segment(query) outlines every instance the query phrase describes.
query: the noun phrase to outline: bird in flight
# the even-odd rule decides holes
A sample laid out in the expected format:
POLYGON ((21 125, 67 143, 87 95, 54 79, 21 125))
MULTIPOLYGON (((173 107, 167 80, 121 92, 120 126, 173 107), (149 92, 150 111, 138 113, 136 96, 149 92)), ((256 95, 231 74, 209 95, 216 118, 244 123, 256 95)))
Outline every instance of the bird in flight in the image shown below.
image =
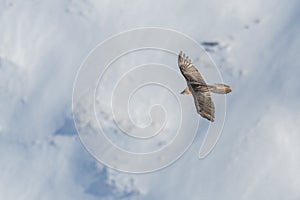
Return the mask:
POLYGON ((206 83, 197 69, 192 63, 188 56, 187 56, 181 51, 178 56, 178 65, 182 74, 186 80, 188 86, 180 94, 193 94, 194 101, 198 114, 212 122, 214 121, 215 108, 211 96, 210 92, 221 94, 226 94, 232 91, 229 85, 222 84, 218 84, 210 85, 206 84, 206 83))

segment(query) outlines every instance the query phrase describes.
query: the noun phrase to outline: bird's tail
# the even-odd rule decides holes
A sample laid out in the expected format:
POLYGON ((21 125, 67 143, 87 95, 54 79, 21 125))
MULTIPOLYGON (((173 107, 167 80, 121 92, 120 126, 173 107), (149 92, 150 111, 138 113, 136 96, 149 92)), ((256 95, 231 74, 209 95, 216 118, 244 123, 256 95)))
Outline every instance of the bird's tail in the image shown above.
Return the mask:
POLYGON ((226 94, 232 91, 230 87, 230 86, 223 84, 215 84, 213 85, 208 85, 208 87, 209 91, 214 93, 221 94, 226 94))

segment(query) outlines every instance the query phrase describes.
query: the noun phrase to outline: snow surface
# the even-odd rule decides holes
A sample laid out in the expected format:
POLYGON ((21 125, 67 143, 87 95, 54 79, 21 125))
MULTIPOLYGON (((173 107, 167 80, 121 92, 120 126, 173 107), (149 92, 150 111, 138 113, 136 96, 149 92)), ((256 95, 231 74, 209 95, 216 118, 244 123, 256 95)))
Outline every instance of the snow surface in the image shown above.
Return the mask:
POLYGON ((0 199, 14 200, 23 199, 175 199, 300 199, 300 137, 299 133, 300 113, 299 93, 300 89, 298 77, 300 60, 298 55, 300 43, 299 8, 300 2, 295 0, 283 1, 235 1, 231 0, 193 1, 126 1, 58 0, 48 1, 30 0, 26 1, 0 0, 0 172, 0 199), (90 50, 110 36, 125 30, 146 26, 152 26, 170 28, 187 34, 201 43, 207 41, 216 41, 220 44, 208 49, 221 71, 224 81, 232 87, 233 91, 227 98, 227 116, 222 136, 212 153, 205 159, 199 160, 197 156, 202 138, 198 136, 189 150, 173 165, 155 173, 136 175, 121 173, 107 168, 97 162, 83 147, 74 127, 71 110, 72 86, 79 66, 90 50))

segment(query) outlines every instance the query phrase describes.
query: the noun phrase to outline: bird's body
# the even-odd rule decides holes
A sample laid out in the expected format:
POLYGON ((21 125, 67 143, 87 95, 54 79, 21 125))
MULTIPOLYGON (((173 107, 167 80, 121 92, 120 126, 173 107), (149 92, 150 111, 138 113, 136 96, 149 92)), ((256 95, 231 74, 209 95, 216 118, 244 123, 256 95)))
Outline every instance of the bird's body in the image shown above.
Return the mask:
POLYGON ((212 122, 214 121, 214 117, 215 109, 210 93, 211 92, 219 94, 225 94, 231 92, 231 88, 228 85, 222 84, 207 85, 197 69, 192 63, 190 59, 184 54, 181 51, 178 57, 178 65, 182 74, 185 78, 187 82, 187 88, 180 94, 192 94, 194 98, 194 101, 198 114, 212 122))

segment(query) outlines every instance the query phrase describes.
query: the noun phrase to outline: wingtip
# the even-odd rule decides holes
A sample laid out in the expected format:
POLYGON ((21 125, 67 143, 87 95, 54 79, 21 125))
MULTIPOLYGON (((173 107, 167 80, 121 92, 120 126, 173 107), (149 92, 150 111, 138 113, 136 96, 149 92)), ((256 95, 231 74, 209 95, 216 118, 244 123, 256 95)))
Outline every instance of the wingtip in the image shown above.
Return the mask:
POLYGON ((204 118, 211 122, 214 122, 214 115, 211 115, 206 113, 202 111, 198 113, 204 118))
POLYGON ((184 55, 183 51, 180 51, 178 55, 178 58, 183 58, 184 56, 184 55))
POLYGON ((191 59, 185 54, 186 53, 181 50, 178 55, 178 59, 179 58, 185 61, 190 62, 191 62, 191 59))
POLYGON ((214 122, 214 118, 211 116, 209 116, 205 118, 207 119, 207 120, 211 122, 214 122))
POLYGON ((214 118, 206 118, 208 121, 213 122, 214 122, 214 118))

